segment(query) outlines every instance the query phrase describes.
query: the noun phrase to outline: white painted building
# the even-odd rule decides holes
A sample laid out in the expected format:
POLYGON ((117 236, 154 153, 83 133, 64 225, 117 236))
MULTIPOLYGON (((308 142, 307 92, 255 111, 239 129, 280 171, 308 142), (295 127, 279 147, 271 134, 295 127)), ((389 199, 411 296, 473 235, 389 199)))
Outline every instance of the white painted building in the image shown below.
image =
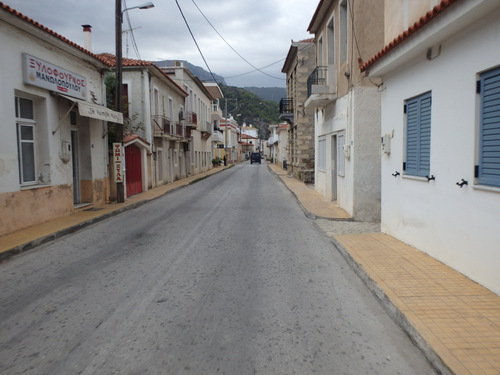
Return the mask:
POLYGON ((0 44, 4 53, 0 57, 1 80, 0 91, 1 136, 0 142, 0 235, 69 214, 80 207, 108 202, 110 181, 108 171, 107 121, 122 122, 121 114, 107 109, 102 75, 110 67, 97 56, 3 4, 0 4, 0 44))
POLYGON ((416 13, 398 3, 387 9, 386 23, 391 23, 391 18, 402 20, 401 27, 385 38, 387 45, 361 68, 373 78, 382 77, 382 136, 384 140, 381 170, 382 196, 381 230, 425 252, 495 292, 500 293, 500 50, 500 2, 485 0, 441 1, 422 2, 423 9, 416 13))
POLYGON ((227 156, 227 163, 234 163, 238 161, 238 157, 240 149, 238 144, 239 140, 239 134, 240 130, 237 122, 231 114, 227 119, 222 119, 220 125, 223 130, 224 134, 224 155, 221 157, 227 156))
MULTIPOLYGON (((191 138, 190 132, 179 119, 179 115, 184 111, 185 100, 187 93, 164 72, 152 62, 127 58, 123 58, 122 64, 123 76, 124 117, 124 143, 126 162, 126 182, 125 191, 127 197, 146 191, 150 188, 169 183, 181 178, 186 177, 187 173, 185 150, 189 149, 191 138)), ((115 66, 116 60, 115 56, 111 54, 100 54, 111 66, 115 66)))
POLYGON ((222 97, 219 87, 209 89, 180 62, 176 62, 176 66, 170 67, 163 67, 162 70, 170 76, 188 95, 185 101, 185 108, 183 121, 186 127, 190 128, 192 141, 190 150, 186 150, 187 174, 197 174, 212 168, 212 145, 211 136, 214 131, 214 126, 212 122, 212 106, 214 98, 210 91, 219 92, 222 97))
POLYGON ((314 114, 315 142, 315 189, 328 199, 335 201, 357 221, 380 221, 380 96, 376 84, 359 73, 358 61, 365 57, 372 56, 383 47, 383 0, 364 0, 355 2, 344 0, 320 1, 307 30, 314 35, 317 65, 307 80, 308 92, 304 105, 307 111, 314 114))

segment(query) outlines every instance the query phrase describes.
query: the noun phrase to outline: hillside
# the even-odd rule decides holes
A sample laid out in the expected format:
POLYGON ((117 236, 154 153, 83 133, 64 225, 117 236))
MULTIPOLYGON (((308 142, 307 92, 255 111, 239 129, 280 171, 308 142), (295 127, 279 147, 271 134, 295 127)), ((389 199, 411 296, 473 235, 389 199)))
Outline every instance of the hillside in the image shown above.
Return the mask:
POLYGON ((248 125, 252 125, 260 129, 259 134, 262 138, 267 138, 268 134, 267 128, 270 123, 279 123, 279 103, 272 101, 263 99, 251 92, 245 89, 236 87, 221 85, 224 98, 219 102, 225 116, 225 99, 237 99, 238 105, 235 109, 235 100, 228 100, 227 105, 228 113, 233 115, 240 125, 244 122, 248 125))
POLYGON ((281 99, 286 97, 286 88, 274 87, 244 87, 244 89, 264 99, 272 101, 279 103, 281 99))

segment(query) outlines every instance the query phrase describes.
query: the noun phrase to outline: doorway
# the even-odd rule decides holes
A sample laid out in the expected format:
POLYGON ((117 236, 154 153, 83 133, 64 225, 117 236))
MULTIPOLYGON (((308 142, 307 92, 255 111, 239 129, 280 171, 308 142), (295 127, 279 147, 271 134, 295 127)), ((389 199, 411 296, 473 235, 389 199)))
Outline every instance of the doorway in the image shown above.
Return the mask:
POLYGON ((127 197, 143 192, 142 185, 142 165, 141 150, 133 144, 125 147, 125 154, 126 176, 126 185, 127 197))
POLYGON ((337 151, 337 135, 333 135, 331 139, 331 196, 333 201, 337 201, 337 176, 338 172, 337 151))

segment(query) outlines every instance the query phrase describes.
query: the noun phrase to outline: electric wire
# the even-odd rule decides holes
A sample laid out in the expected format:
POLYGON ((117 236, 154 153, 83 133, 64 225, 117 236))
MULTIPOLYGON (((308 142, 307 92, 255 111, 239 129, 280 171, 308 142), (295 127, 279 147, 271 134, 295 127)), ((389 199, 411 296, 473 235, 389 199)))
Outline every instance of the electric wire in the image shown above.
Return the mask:
POLYGON ((193 3, 198 10, 205 19, 207 22, 217 34, 226 44, 230 49, 234 52, 245 62, 253 68, 255 69, 254 71, 246 73, 231 77, 227 78, 231 78, 239 76, 244 75, 257 71, 271 78, 279 80, 285 80, 284 78, 278 77, 273 76, 261 70, 277 63, 283 60, 279 60, 278 62, 274 63, 262 68, 258 68, 241 55, 219 32, 210 21, 199 7, 196 2, 192 0, 193 3))
POLYGON ((129 11, 126 11, 128 7, 127 8, 126 0, 123 0, 123 7, 125 15, 126 15, 127 23, 129 27, 132 45, 138 59, 141 60, 140 54, 139 51, 135 38, 133 31, 133 30, 128 12, 129 11))
POLYGON ((183 19, 196 46, 207 68, 213 79, 217 84, 219 83, 216 79, 207 62, 197 42, 184 14, 180 5, 177 0, 175 0, 175 1, 183 19))

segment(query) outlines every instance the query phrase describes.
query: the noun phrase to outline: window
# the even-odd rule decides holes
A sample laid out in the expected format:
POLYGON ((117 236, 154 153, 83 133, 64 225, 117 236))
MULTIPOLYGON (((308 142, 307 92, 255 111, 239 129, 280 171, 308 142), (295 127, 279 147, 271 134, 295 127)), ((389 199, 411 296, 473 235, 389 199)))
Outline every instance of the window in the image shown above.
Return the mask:
POLYGON ((480 96, 480 118, 479 151, 479 163, 476 176, 480 184, 500 187, 500 67, 481 74, 478 84, 478 92, 480 96))
POLYGON ((326 171, 326 139, 321 139, 319 140, 318 149, 318 170, 321 171, 326 171))
POLYGON ((405 102, 406 124, 406 161, 403 166, 403 170, 409 175, 419 176, 424 177, 429 175, 430 167, 431 124, 431 112, 432 100, 431 93, 429 92, 408 100, 405 102))
POLYGON ((347 44, 348 34, 347 36, 348 30, 348 7, 347 0, 343 0, 340 5, 340 58, 341 64, 347 61, 347 44))
POLYGON ((36 177, 35 142, 35 128, 36 124, 34 118, 33 101, 29 99, 19 97, 15 97, 15 107, 18 147, 20 182, 22 184, 33 184, 37 182, 36 177))
POLYGON ((328 65, 334 65, 335 63, 335 52, 334 54, 335 49, 334 30, 334 22, 333 17, 328 24, 327 27, 328 34, 327 32, 328 52, 328 65))

